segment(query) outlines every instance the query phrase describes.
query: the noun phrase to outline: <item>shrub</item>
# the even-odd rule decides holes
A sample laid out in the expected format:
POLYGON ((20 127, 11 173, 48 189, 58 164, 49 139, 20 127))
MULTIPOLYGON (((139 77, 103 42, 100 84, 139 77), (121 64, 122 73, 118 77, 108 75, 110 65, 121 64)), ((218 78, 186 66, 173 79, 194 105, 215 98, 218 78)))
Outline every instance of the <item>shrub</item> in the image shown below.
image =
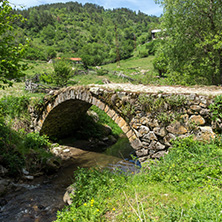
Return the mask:
POLYGON ((53 65, 54 69, 54 71, 52 75, 54 82, 57 86, 61 87, 66 86, 68 81, 71 77, 72 73, 72 69, 69 63, 65 61, 61 60, 60 61, 56 61, 53 65))
POLYGON ((183 190, 195 187, 205 186, 210 184, 216 186, 221 187, 222 171, 222 165, 221 158, 222 160, 221 138, 210 143, 205 143, 193 140, 191 137, 180 140, 173 141, 173 146, 171 150, 170 148, 169 154, 164 157, 161 161, 157 162, 153 162, 150 166, 150 171, 148 177, 150 181, 157 181, 162 182, 168 184, 173 184, 177 190, 183 190))
POLYGON ((12 118, 19 117, 22 115, 27 114, 28 111, 29 99, 30 101, 29 97, 25 96, 18 97, 14 96, 4 96, 4 97, 0 99, 0 111, 2 115, 6 117, 6 116, 10 116, 12 118))

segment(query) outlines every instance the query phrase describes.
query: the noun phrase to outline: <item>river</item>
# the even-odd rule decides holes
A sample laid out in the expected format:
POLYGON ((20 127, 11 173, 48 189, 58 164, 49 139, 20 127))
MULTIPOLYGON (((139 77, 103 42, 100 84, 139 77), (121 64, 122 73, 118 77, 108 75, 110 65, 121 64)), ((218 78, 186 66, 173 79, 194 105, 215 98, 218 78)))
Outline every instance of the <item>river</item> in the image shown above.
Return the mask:
POLYGON ((64 207, 63 196, 67 188, 73 181, 73 172, 79 167, 88 168, 98 166, 102 168, 107 167, 111 169, 118 168, 122 169, 124 171, 136 171, 138 170, 133 163, 124 160, 123 158, 127 158, 132 150, 127 139, 125 138, 120 138, 117 143, 107 149, 102 153, 90 151, 86 149, 87 143, 82 142, 78 142, 74 144, 70 144, 66 143, 64 150, 65 150, 64 157, 67 157, 64 165, 60 168, 58 172, 49 176, 43 176, 35 178, 33 181, 14 184, 16 188, 14 192, 10 193, 1 200, 0 217, 0 222, 50 222, 56 219, 56 212, 64 207))

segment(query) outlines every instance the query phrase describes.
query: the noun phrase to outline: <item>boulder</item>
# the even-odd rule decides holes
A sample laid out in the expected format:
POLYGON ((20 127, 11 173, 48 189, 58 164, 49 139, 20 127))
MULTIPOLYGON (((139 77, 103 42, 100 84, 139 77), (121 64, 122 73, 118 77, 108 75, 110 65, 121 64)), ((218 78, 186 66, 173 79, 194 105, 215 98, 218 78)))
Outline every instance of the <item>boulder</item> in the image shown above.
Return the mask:
POLYGON ((74 195, 75 191, 75 188, 73 184, 71 185, 70 186, 66 188, 66 191, 63 197, 64 204, 65 203, 69 205, 73 204, 72 203, 72 201, 71 196, 74 195))
POLYGON ((8 172, 8 170, 1 165, 0 166, 0 176, 5 176, 8 172))

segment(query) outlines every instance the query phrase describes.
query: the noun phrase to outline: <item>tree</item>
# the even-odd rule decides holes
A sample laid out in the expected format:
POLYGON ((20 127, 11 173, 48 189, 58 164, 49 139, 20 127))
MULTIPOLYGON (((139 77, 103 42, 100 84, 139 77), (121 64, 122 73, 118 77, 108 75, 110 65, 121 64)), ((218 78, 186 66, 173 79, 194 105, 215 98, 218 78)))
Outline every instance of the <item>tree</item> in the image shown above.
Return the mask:
POLYGON ((59 60, 54 63, 53 64, 54 71, 52 75, 53 80, 56 85, 60 87, 66 86, 68 82, 72 75, 72 69, 69 63, 63 60, 59 60))
POLYGON ((16 42, 15 39, 15 34, 13 24, 16 20, 23 20, 22 16, 13 14, 13 11, 8 1, 3 0, 0 0, 0 88, 3 88, 7 86, 11 86, 12 84, 12 79, 18 79, 23 75, 22 71, 25 69, 25 65, 20 63, 22 55, 26 46, 16 42))
POLYGON ((160 49, 166 57, 168 66, 167 67, 169 73, 169 77, 174 81, 183 79, 189 84, 201 83, 208 84, 222 84, 222 15, 222 0, 217 0, 156 0, 156 2, 161 3, 164 8, 164 14, 162 18, 162 30, 164 30, 165 38, 163 47, 160 49))

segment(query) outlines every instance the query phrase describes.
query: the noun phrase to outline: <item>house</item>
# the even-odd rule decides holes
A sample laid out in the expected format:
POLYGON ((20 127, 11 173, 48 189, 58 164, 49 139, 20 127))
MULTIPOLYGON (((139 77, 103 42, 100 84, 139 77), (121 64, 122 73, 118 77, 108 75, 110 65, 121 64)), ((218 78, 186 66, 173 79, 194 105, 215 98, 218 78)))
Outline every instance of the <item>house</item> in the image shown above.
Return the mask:
POLYGON ((155 37, 156 33, 163 31, 160 29, 154 29, 156 30, 151 30, 152 39, 154 39, 152 40, 156 39, 156 35, 155 37))

